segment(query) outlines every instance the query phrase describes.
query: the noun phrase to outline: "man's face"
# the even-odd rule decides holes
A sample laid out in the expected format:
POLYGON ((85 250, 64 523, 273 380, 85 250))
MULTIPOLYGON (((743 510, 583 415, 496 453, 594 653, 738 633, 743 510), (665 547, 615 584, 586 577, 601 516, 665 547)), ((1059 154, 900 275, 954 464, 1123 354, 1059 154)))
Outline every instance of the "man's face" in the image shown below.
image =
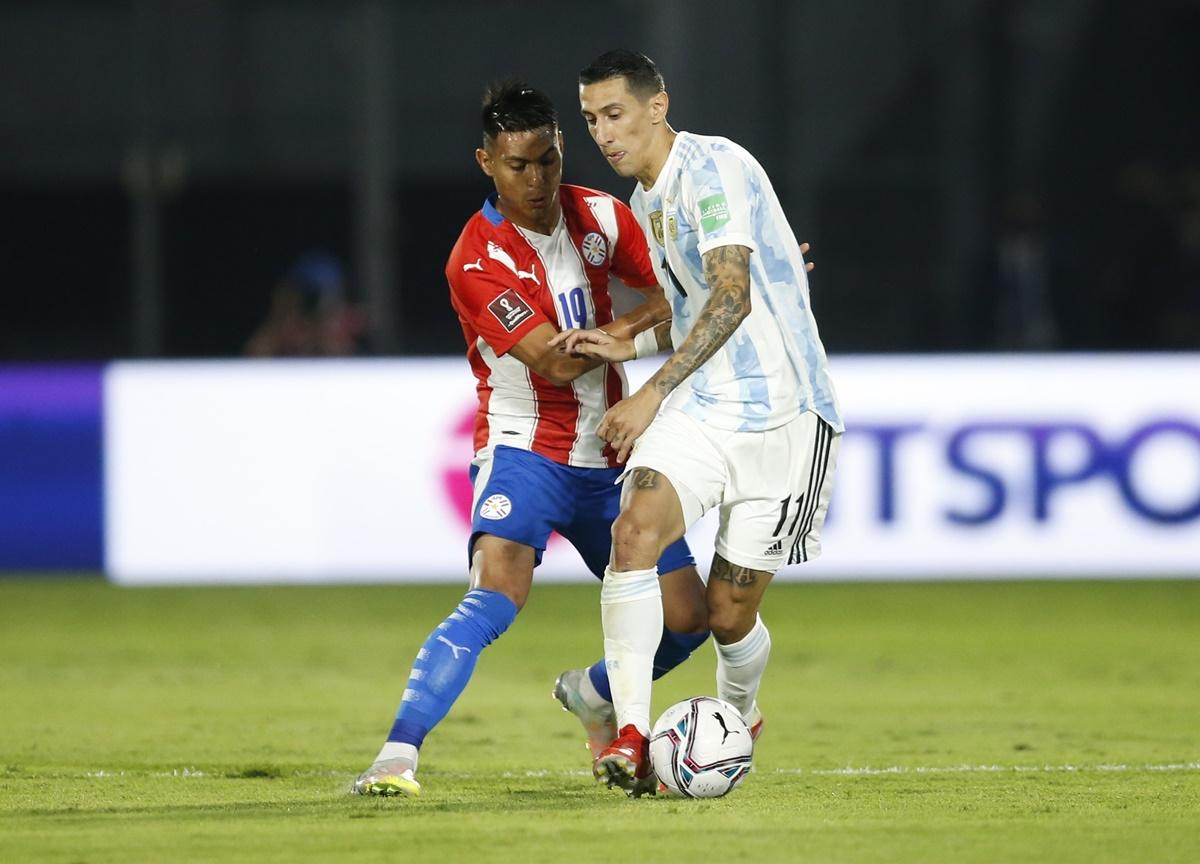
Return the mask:
POLYGON ((557 128, 545 127, 536 130, 500 133, 487 149, 477 149, 476 156, 481 168, 494 181, 504 215, 522 227, 544 228, 551 225, 559 219, 558 196, 562 173, 562 137, 557 128))
POLYGON ((581 111, 593 139, 610 165, 622 177, 640 176, 649 164, 655 126, 665 115, 665 94, 659 93, 644 101, 631 92, 623 76, 580 86, 581 111))

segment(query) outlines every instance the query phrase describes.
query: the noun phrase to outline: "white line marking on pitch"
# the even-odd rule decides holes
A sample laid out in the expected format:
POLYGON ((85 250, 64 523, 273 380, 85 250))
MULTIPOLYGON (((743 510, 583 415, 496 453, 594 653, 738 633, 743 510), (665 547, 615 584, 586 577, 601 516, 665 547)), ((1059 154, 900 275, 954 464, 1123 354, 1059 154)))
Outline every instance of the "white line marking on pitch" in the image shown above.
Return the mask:
POLYGON ((778 768, 772 773, 783 774, 808 774, 818 776, 865 776, 915 774, 1002 773, 1123 773, 1143 771, 1156 772, 1183 772, 1200 770, 1200 762, 1153 764, 1037 765, 994 765, 923 766, 909 767, 904 766, 874 767, 845 767, 833 769, 820 769, 778 768))

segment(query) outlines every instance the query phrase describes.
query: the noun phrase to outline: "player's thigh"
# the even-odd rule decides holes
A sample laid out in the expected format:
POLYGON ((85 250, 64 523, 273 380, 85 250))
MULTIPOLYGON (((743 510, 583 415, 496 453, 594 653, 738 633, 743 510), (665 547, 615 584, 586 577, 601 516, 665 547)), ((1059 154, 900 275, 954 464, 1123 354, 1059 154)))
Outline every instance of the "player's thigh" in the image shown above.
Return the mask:
POLYGON ((654 567, 665 550, 682 537, 685 529, 684 513, 679 498, 668 478, 656 469, 640 466, 633 469, 625 478, 622 490, 621 510, 611 529, 612 544, 611 565, 614 569, 621 571, 654 567))
POLYGON ((809 411, 782 427, 758 433, 739 433, 730 444, 728 461, 731 477, 721 515, 715 546, 718 554, 733 565, 772 573, 785 564, 806 562, 820 554, 820 534, 828 508, 841 437, 819 416, 809 411))
POLYGON ((773 571, 756 569, 731 563, 718 553, 714 557, 707 584, 706 595, 709 627, 717 641, 726 644, 739 641, 747 635, 754 626, 765 592, 773 577, 773 571))
MULTIPOLYGON (((576 507, 571 523, 554 526, 577 550, 592 573, 601 579, 610 560, 613 522, 619 514, 622 493, 621 482, 622 469, 573 469, 580 475, 577 481, 575 497, 576 507)), ((685 567, 694 568, 695 560, 686 541, 681 537, 666 548, 658 560, 657 567, 660 576, 685 567)))
POLYGON ((470 587, 494 591, 504 594, 520 609, 524 606, 530 592, 535 564, 536 550, 531 546, 488 534, 480 534, 473 545, 470 573, 470 587))

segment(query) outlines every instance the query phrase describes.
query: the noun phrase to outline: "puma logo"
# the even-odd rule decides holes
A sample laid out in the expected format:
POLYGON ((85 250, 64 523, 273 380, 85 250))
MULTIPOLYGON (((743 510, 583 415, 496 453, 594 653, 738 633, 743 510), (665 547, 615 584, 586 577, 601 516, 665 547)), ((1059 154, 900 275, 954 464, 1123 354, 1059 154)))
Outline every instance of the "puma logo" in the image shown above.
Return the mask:
POLYGON ((738 730, 729 730, 723 717, 719 712, 714 712, 713 715, 723 730, 723 735, 721 745, 723 746, 728 736, 732 734, 740 734, 738 730))
POLYGON ((464 264, 462 268, 464 272, 471 270, 476 270, 483 271, 482 258, 478 258, 475 263, 469 264, 464 264))
POLYGON ((503 264, 520 279, 529 279, 540 287, 540 282, 537 277, 533 266, 527 271, 520 270, 515 261, 505 250, 493 241, 489 241, 487 248, 489 258, 499 261, 503 264))
POLYGON ((470 649, 466 647, 456 645, 442 635, 438 635, 437 640, 449 646, 452 652, 454 661, 455 660, 459 659, 459 651, 470 654, 470 649))

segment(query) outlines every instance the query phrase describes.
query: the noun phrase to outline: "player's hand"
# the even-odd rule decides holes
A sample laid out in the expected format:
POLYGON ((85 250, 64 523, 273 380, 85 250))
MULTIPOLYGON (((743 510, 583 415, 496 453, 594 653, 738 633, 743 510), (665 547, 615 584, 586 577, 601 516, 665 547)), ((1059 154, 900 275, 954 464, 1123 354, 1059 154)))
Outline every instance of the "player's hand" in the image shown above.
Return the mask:
POLYGON ((550 347, 560 347, 568 353, 579 356, 593 357, 609 362, 621 362, 634 359, 635 351, 633 340, 616 338, 600 329, 581 330, 572 328, 558 333, 549 342, 550 347))
MULTIPOLYGON (((799 248, 803 256, 807 256, 810 248, 810 244, 806 242, 800 244, 799 248)), ((806 260, 805 266, 806 272, 813 272, 816 263, 806 260)))
POLYGON ((569 328, 555 334, 547 343, 547 347, 556 350, 561 353, 570 354, 577 357, 582 356, 570 351, 569 342, 575 334, 583 332, 576 328, 569 328))
POLYGON ((631 396, 619 402, 606 412, 597 428, 598 435, 610 444, 617 453, 617 461, 621 464, 625 463, 635 443, 657 414, 663 398, 652 388, 643 388, 631 396))

